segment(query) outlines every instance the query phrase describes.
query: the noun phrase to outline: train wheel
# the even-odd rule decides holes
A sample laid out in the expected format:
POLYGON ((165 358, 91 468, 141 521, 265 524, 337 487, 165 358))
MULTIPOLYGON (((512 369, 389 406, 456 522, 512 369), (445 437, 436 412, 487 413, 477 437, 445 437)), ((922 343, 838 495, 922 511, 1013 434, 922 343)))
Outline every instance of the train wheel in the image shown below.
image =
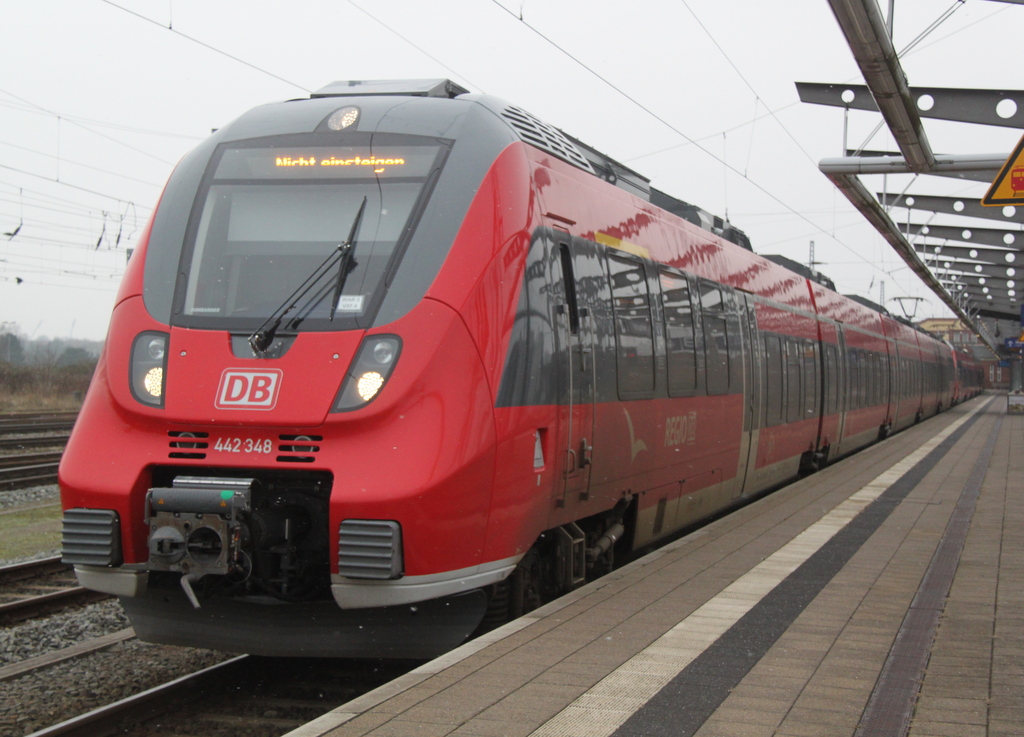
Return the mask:
POLYGON ((510 586, 508 578, 491 586, 488 591, 488 603, 484 617, 475 634, 479 635, 494 629, 509 621, 510 586))
POLYGON ((541 592, 541 566, 535 550, 531 549, 520 562, 509 578, 510 586, 509 619, 514 619, 541 606, 543 599, 541 592))

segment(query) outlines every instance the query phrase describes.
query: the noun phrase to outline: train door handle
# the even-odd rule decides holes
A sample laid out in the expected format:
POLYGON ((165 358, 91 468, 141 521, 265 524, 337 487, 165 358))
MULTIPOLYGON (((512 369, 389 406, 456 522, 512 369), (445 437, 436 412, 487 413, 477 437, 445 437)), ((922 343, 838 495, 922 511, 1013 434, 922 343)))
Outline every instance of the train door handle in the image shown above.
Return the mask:
POLYGON ((581 469, 590 465, 592 461, 592 455, 593 447, 587 444, 587 438, 582 438, 580 444, 579 460, 581 469))
POLYGON ((571 449, 567 449, 566 454, 566 461, 564 474, 568 476, 577 470, 577 464, 576 466, 577 456, 575 450, 571 449))

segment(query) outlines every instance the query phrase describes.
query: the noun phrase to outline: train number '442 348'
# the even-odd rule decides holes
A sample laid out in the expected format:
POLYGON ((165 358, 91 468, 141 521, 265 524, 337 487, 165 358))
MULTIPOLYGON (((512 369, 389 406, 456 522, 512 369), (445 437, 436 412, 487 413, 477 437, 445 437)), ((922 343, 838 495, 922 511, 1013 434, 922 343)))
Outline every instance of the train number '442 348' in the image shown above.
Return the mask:
POLYGON ((270 438, 218 438, 215 442, 213 448, 215 451, 232 453, 249 453, 268 454, 273 451, 273 444, 270 438))

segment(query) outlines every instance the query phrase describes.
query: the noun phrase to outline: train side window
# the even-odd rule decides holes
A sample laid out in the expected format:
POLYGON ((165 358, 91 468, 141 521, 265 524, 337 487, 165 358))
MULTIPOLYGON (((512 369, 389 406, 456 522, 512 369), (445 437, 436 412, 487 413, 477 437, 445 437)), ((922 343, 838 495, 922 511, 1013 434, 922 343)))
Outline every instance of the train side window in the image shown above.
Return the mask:
POLYGON ((878 404, 878 357, 876 353, 872 352, 867 352, 867 358, 869 378, 867 406, 873 406, 878 404))
POLYGON ((765 426, 773 426, 783 423, 784 395, 784 380, 783 357, 780 337, 772 335, 764 335, 765 353, 765 376, 766 380, 765 403, 765 426))
POLYGON ((617 372, 619 393, 623 398, 650 393, 654 388, 654 366, 652 320, 647 282, 642 263, 609 254, 608 259, 617 346, 617 372))
POLYGON ((858 407, 863 408, 869 406, 870 369, 868 352, 858 349, 859 396, 858 401, 858 407))
POLYGON ((696 391, 696 354, 694 324, 690 289, 685 277, 667 272, 661 271, 659 275, 667 346, 668 391, 670 396, 690 396, 696 391))
POLYGON ((871 371, 871 395, 869 403, 872 406, 879 404, 881 400, 881 368, 880 355, 875 352, 870 352, 869 355, 871 371))
POLYGON ((848 407, 851 409, 859 409, 861 406, 861 391, 860 387, 861 381, 860 371, 859 350, 851 347, 848 351, 848 382, 849 398, 848 407))
POLYGON ((864 396, 862 406, 867 407, 874 404, 874 375, 873 354, 866 350, 863 355, 863 371, 865 380, 864 385, 864 396))
POLYGON ((890 374, 890 358, 888 353, 880 354, 881 386, 881 401, 888 402, 889 396, 890 374))
POLYGON ((801 380, 802 358, 802 346, 800 342, 792 339, 787 339, 786 345, 787 415, 787 422, 795 422, 802 419, 802 403, 801 380))
POLYGON ((559 250, 562 269, 564 290, 568 311, 570 331, 574 336, 579 333, 579 317, 574 273, 572 257, 567 243, 559 243, 559 250))
POLYGON ((815 343, 811 341, 803 341, 803 348, 804 414, 805 418, 815 415, 818 409, 817 404, 818 391, 817 374, 817 365, 815 343))
POLYGON ((865 351, 863 355, 863 365, 865 378, 863 406, 868 407, 874 404, 875 383, 874 368, 874 355, 869 351, 865 351))
POLYGON ((829 344, 824 344, 824 362, 825 374, 824 378, 825 386, 825 414, 830 415, 836 413, 838 406, 838 351, 837 346, 829 344))
POLYGON ((701 312, 704 336, 707 394, 718 395, 727 393, 730 385, 730 367, 726 307, 722 289, 713 284, 701 282, 699 286, 701 299, 701 312))
POLYGON ((883 384, 882 357, 880 353, 873 353, 872 357, 874 380, 874 391, 873 404, 880 404, 883 400, 883 384))

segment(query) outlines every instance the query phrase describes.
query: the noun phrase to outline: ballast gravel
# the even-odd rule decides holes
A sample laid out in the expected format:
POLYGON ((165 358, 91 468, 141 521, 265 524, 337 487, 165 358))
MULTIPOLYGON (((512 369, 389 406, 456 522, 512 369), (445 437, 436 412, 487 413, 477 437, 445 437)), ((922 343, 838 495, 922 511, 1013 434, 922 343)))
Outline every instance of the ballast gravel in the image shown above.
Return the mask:
POLYGON ((59 488, 57 484, 32 487, 24 489, 5 491, 0 495, 0 510, 16 507, 28 506, 59 501, 59 488))
POLYGON ((0 632, 0 665, 6 665, 58 650, 92 639, 116 632, 130 626, 119 603, 115 599, 64 611, 42 619, 34 619, 3 628, 0 632))
MULTIPOLYGON (((105 650, 49 666, 0 683, 0 737, 20 737, 222 661, 233 656, 215 651, 165 646, 129 640, 105 650)), ((63 611, 51 616, 0 628, 0 667, 39 656, 127 628, 130 624, 116 599, 63 611)), ((0 509, 58 501, 59 493, 56 484, 0 493, 0 509)), ((52 550, 13 560, 0 561, 4 565, 55 555, 60 552, 52 550)))
POLYGON ((157 645, 130 640, 103 651, 64 662, 0 683, 0 735, 21 737, 219 662, 231 656, 213 651, 157 645))

